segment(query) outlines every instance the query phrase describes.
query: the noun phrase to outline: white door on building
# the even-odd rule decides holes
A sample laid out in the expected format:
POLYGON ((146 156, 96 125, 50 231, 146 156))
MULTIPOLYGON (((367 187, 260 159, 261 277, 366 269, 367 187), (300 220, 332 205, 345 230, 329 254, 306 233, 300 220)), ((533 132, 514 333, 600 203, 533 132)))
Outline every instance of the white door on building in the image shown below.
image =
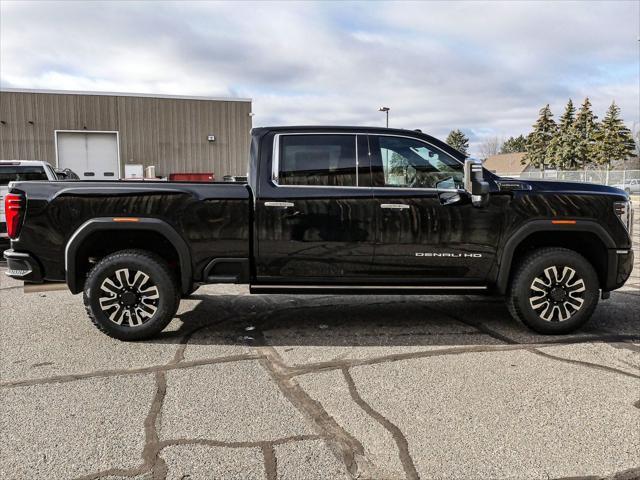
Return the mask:
POLYGON ((116 180, 120 178, 118 143, 117 132, 112 132, 56 131, 57 153, 57 166, 62 169, 68 168, 75 172, 81 179, 90 180, 116 180))

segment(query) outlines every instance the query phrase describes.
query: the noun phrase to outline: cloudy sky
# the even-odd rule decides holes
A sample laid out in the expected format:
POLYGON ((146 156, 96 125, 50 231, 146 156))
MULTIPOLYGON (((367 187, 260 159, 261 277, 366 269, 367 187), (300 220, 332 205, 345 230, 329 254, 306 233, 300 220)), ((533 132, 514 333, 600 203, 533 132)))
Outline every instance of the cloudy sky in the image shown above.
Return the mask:
POLYGON ((540 107, 549 102, 557 118, 569 96, 578 104, 588 95, 600 117, 613 99, 619 104, 628 126, 639 123, 640 2, 452 2, 368 3, 320 2, 252 3, 226 2, 168 3, 144 2, 71 2, 16 3, 0 1, 0 87, 110 91, 215 96, 253 97, 254 125, 287 124, 338 124, 381 125, 384 121, 378 106, 389 106, 391 127, 418 128, 442 138, 453 128, 461 128, 472 140, 472 154, 484 138, 528 133, 540 107))

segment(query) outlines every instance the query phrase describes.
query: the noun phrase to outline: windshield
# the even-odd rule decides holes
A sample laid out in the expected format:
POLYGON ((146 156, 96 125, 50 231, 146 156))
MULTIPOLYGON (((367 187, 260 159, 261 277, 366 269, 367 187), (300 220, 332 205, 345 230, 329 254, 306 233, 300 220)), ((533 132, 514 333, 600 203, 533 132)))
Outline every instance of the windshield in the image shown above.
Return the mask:
POLYGON ((47 180, 48 179, 43 167, 37 166, 0 166, 0 186, 7 186, 9 182, 16 181, 47 180))

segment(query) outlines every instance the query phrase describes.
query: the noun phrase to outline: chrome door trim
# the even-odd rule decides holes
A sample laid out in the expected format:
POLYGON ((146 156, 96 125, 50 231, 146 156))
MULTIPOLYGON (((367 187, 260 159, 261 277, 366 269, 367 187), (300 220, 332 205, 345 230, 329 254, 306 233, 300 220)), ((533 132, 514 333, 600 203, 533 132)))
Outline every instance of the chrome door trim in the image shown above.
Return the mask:
POLYGON ((272 155, 272 182, 276 187, 281 188, 293 187, 296 188, 337 188, 341 189, 350 188, 380 188, 391 189, 395 188, 409 191, 413 190, 432 191, 438 192, 455 191, 460 192, 465 190, 457 189, 420 188, 406 187, 398 187, 348 186, 333 186, 311 185, 281 185, 278 183, 279 173, 279 148, 281 136, 296 135, 354 135, 356 144, 356 178, 358 179, 359 162, 358 155, 358 136, 366 136, 367 138, 371 135, 404 138, 414 140, 425 144, 452 158, 455 161, 463 165, 463 162, 434 145, 422 139, 406 135, 383 133, 349 132, 329 132, 296 132, 278 133, 274 135, 272 155))

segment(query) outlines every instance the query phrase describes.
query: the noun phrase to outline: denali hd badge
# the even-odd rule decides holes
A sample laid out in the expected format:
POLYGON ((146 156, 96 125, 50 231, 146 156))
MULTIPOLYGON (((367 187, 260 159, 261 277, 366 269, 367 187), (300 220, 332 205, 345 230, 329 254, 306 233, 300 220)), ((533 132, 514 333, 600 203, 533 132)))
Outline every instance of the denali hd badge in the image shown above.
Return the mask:
POLYGON ((440 253, 420 252, 416 252, 415 256, 420 257, 439 257, 462 258, 481 258, 483 254, 475 253, 440 253))

